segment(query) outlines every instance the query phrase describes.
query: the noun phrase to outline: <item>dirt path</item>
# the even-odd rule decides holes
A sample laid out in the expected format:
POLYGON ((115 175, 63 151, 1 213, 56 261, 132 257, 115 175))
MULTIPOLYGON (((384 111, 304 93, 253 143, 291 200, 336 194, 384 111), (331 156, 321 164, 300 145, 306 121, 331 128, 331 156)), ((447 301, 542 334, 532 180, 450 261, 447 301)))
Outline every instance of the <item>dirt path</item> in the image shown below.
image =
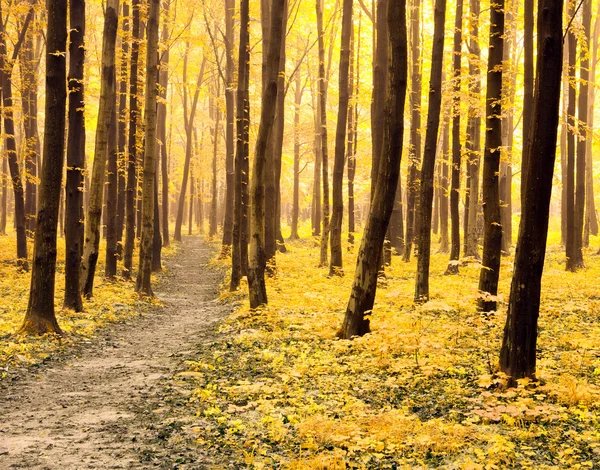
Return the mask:
POLYGON ((207 267, 211 254, 209 246, 196 237, 184 240, 181 253, 168 264, 172 274, 163 280, 156 293, 166 304, 166 309, 157 309, 124 325, 115 325, 81 352, 80 357, 73 357, 62 364, 52 363, 38 375, 13 384, 0 392, 0 469, 20 468, 35 469, 64 469, 173 468, 160 456, 160 444, 154 423, 159 422, 160 406, 169 406, 161 401, 164 386, 161 381, 171 376, 186 358, 192 356, 196 345, 211 339, 215 328, 231 308, 214 301, 222 274, 207 267), (143 458, 149 451, 152 458, 143 458))

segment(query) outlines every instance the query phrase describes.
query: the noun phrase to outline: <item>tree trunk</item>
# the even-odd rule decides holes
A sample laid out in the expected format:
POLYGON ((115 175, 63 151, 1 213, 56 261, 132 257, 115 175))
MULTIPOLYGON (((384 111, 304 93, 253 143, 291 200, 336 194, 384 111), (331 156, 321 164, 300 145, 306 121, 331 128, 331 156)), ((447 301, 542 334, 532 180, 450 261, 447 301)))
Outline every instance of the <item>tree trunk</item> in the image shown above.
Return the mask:
POLYGON ((498 0, 490 10, 490 26, 486 103, 486 127, 483 176, 484 239, 482 265, 480 272, 478 307, 485 312, 496 311, 496 300, 501 260, 502 238, 502 228, 500 215, 499 182, 500 162, 502 142, 502 69, 504 38, 504 0, 498 0))
POLYGON ((316 105, 313 98, 314 122, 315 131, 314 148, 314 157, 315 155, 314 170, 311 220, 312 230, 312 235, 318 238, 321 234, 321 221, 322 217, 321 192, 321 175, 322 171, 321 144, 319 116, 319 108, 320 106, 318 96, 318 81, 317 79, 316 91, 313 92, 313 87, 311 83, 311 95, 316 97, 316 105))
POLYGON ((67 162, 65 244, 66 248, 65 271, 65 287, 64 308, 79 312, 83 311, 83 306, 79 282, 83 235, 84 231, 83 216, 83 194, 85 159, 85 141, 84 98, 84 83, 85 41, 85 0, 71 0, 70 11, 70 41, 69 46, 68 111, 67 162))
POLYGON ((2 158, 2 172, 1 176, 2 192, 0 214, 0 235, 6 235, 7 218, 8 206, 8 162, 7 158, 2 158))
POLYGON ((242 266, 247 263, 247 237, 242 237, 247 231, 247 181, 248 173, 243 168, 248 159, 249 151, 249 64, 250 60, 249 45, 249 0, 240 0, 240 37, 238 63, 238 70, 237 109, 237 136, 235 160, 235 181, 233 227, 232 270, 230 290, 234 291, 238 289, 243 271, 242 266))
POLYGON ((250 307, 255 308, 267 303, 267 296, 264 275, 266 261, 264 251, 265 224, 264 203, 264 187, 266 168, 266 156, 272 131, 277 102, 277 85, 281 47, 281 42, 283 38, 283 13, 285 0, 272 0, 270 41, 264 76, 264 92, 262 98, 261 116, 256 145, 251 187, 251 233, 249 259, 248 276, 250 307))
POLYGON ((195 190, 195 182, 192 169, 191 171, 190 180, 190 202, 189 206, 188 229, 188 235, 192 235, 193 219, 194 210, 195 190))
MULTIPOLYGON (((158 173, 160 150, 157 143, 156 153, 155 170, 154 195, 154 225, 153 229, 152 252, 153 250, 152 259, 152 272, 160 272, 162 269, 162 247, 163 245, 161 233, 159 200, 158 187, 159 175, 158 173)), ((157 120, 157 136, 158 134, 158 118, 157 120)), ((160 94, 160 91, 156 92, 160 94)), ((157 81, 159 80, 157 76, 157 81)))
POLYGON ((118 162, 117 205, 116 227, 117 239, 117 248, 118 258, 121 258, 123 253, 123 231, 125 219, 127 169, 127 158, 126 154, 127 146, 127 89, 130 30, 129 19, 129 5, 123 2, 123 16, 121 46, 121 55, 118 80, 118 98, 119 102, 118 109, 118 162))
POLYGON ((331 253, 329 275, 343 275, 342 256, 342 227, 344 206, 343 201, 343 179, 345 162, 346 140, 346 134, 348 123, 349 95, 350 95, 349 75, 353 13, 353 0, 343 0, 343 7, 339 79, 339 94, 338 117, 336 132, 334 162, 332 186, 332 204, 331 237, 330 245, 331 253))
POLYGON ((538 37, 537 72, 530 146, 528 146, 528 177, 517 245, 508 311, 500 357, 500 369, 511 378, 512 382, 524 377, 535 377, 536 360, 537 321, 539 316, 541 281, 544 264, 553 178, 559 111, 563 40, 562 19, 563 0, 540 0, 538 10, 538 37))
POLYGON ((322 0, 316 0, 317 27, 319 60, 318 74, 319 78, 318 83, 318 121, 320 125, 320 130, 319 134, 322 174, 322 182, 323 200, 321 242, 320 259, 319 266, 323 267, 327 265, 327 251, 329 232, 329 197, 328 156, 327 110, 327 87, 325 71, 325 55, 322 0))
POLYGON ((443 161, 441 162, 440 183, 440 244, 439 253, 448 253, 448 207, 449 183, 448 178, 449 156, 450 120, 446 119, 443 132, 442 141, 442 149, 443 161))
MULTIPOLYGON (((159 90, 161 99, 158 104, 157 127, 158 137, 160 142, 161 170, 162 191, 161 195, 162 241, 164 247, 170 246, 169 219, 169 174, 166 125, 167 117, 167 97, 169 77, 169 67, 170 49, 168 48, 161 54, 161 58, 159 72, 159 90)), ((162 41, 166 43, 169 37, 168 22, 164 20, 162 28, 162 41)), ((171 0, 167 0, 164 4, 166 17, 168 18, 171 0)))
POLYGON ((103 37, 102 56, 102 66, 100 100, 96 134, 94 159, 90 189, 87 223, 85 229, 85 238, 81 266, 80 287, 87 298, 92 298, 93 292, 94 276, 98 259, 102 210, 109 132, 116 100, 115 79, 115 50, 118 20, 119 0, 109 0, 106 6, 103 37))
POLYGON ((385 110, 385 121, 384 136, 378 176, 369 216, 360 247, 353 286, 343 324, 337 336, 343 339, 350 339, 354 336, 361 336, 370 331, 370 320, 365 316, 370 316, 374 303, 377 285, 377 277, 385 235, 393 207, 395 193, 399 177, 404 125, 404 107, 406 91, 407 53, 406 20, 405 3, 392 1, 388 4, 387 15, 390 50, 389 83, 387 100, 385 110))
POLYGON ((407 200, 405 248, 404 253, 404 262, 410 261, 415 231, 416 198, 418 187, 418 170, 421 151, 421 103, 422 99, 421 68, 421 33, 420 29, 421 9, 420 0, 413 0, 410 17, 411 33, 411 85, 410 100, 411 120, 408 162, 407 200))
POLYGON ((212 130, 213 149, 212 168, 212 177, 211 200, 209 222, 209 236, 212 237, 216 236, 217 232, 218 216, 217 212, 218 206, 217 175, 217 159, 218 153, 219 131, 221 112, 217 100, 220 93, 220 85, 217 80, 217 86, 216 97, 213 103, 213 116, 214 124, 212 130))
POLYGON ((586 191, 585 185, 586 177, 586 156, 587 140, 591 138, 588 126, 588 113, 589 69, 590 64, 589 57, 591 31, 591 0, 584 0, 582 10, 582 17, 583 37, 585 41, 581 43, 580 60, 579 87, 578 118, 578 135, 577 142, 575 212, 575 225, 574 250, 575 258, 573 265, 576 269, 584 267, 583 252, 583 237, 586 191))
POLYGON ((469 67, 470 81, 470 96, 469 117, 467 127, 468 134, 466 144, 468 156, 467 170, 468 174, 468 188, 466 193, 465 222, 464 235, 465 239, 464 256, 480 259, 478 248, 478 233, 477 222, 480 211, 479 196, 479 179, 481 155, 481 118, 480 109, 481 81, 479 33, 480 0, 471 0, 470 5, 471 10, 470 33, 471 38, 469 67))
MULTIPOLYGON (((356 161, 358 134, 358 100, 360 89, 360 65, 361 43, 362 9, 359 14, 357 47, 356 48, 356 66, 354 94, 354 100, 351 109, 351 114, 349 124, 349 135, 351 134, 352 138, 349 137, 348 148, 348 243, 354 246, 355 218, 355 203, 354 188, 356 169, 356 161)), ((403 241, 403 229, 400 233, 403 241)))
POLYGON ((452 160, 450 202, 451 236, 451 240, 450 259, 445 274, 447 275, 458 274, 460 253, 460 231, 459 208, 460 175, 461 157, 460 132, 460 104, 462 29, 463 0, 457 0, 457 4, 455 20, 453 67, 453 79, 454 83, 453 90, 454 94, 453 98, 452 141, 452 160))
POLYGON ((233 29, 235 9, 234 4, 234 0, 224 0, 225 12, 225 24, 226 80, 225 91, 226 113, 226 193, 225 201, 226 201, 221 255, 229 255, 231 252, 233 224, 234 196, 234 129, 235 121, 234 98, 234 76, 235 70, 233 53, 234 41, 234 34, 233 29))
POLYGON ((117 226, 118 168, 117 140, 118 130, 118 110, 115 105, 112 111, 112 116, 108 139, 108 150, 106 196, 106 239, 105 275, 108 279, 112 279, 117 273, 118 241, 117 234, 117 226))
POLYGON ((420 219, 417 225, 419 230, 416 242, 418 250, 417 270, 415 288, 415 302, 425 302, 429 300, 429 277, 431 242, 431 228, 432 206, 434 191, 434 175, 440 117, 442 94, 442 74, 444 43, 444 33, 446 6, 446 0, 436 0, 434 11, 434 32, 432 49, 427 124, 420 181, 419 207, 416 216, 420 219))
POLYGON ((523 140, 522 155, 521 178, 521 203, 523 206, 526 188, 524 183, 527 179, 528 164, 527 163, 528 154, 527 147, 530 142, 530 134, 532 126, 533 110, 534 78, 534 45, 533 41, 534 31, 534 0, 524 0, 524 22, 523 41, 524 63, 523 92, 523 113, 522 117, 523 127, 523 140))
POLYGON ((136 291, 152 297, 151 280, 155 213, 154 209, 156 196, 155 192, 157 149, 157 112, 156 108, 158 92, 158 41, 160 0, 150 0, 147 28, 146 82, 145 105, 145 146, 142 187, 142 227, 140 249, 139 267, 136 285, 136 291))
POLYGON ((127 174, 126 201, 126 234, 124 252, 124 257, 123 277, 130 279, 132 275, 132 266, 134 246, 136 233, 135 229, 136 225, 136 210, 137 176, 137 140, 136 136, 137 132, 139 113, 137 97, 138 89, 138 73, 139 41, 141 40, 140 25, 140 0, 132 0, 132 36, 129 83, 129 124, 128 147, 127 174))
POLYGON ((301 81, 300 73, 296 73, 295 78, 294 113, 294 147, 293 186, 293 202, 292 213, 291 232, 290 239, 299 239, 298 231, 299 211, 299 188, 300 166, 300 110, 302 102, 303 88, 301 81))
MULTIPOLYGON (((576 107, 576 89, 577 35, 573 28, 569 28, 567 35, 569 55, 569 84, 567 116, 569 132, 567 138, 567 170, 566 195, 566 271, 576 271, 578 267, 577 262, 578 256, 576 248, 575 181, 576 125, 575 117, 576 107)), ((568 15, 571 19, 575 13, 575 6, 569 2, 568 15)))
MULTIPOLYGON (((66 58, 64 54, 46 54, 46 92, 44 154, 40 190, 39 206, 34 244, 34 255, 29 301, 27 311, 20 332, 29 334, 62 333, 56 319, 54 309, 55 276, 56 266, 58 209, 60 202, 64 157, 65 112, 67 95, 66 82, 66 58)), ((48 3, 47 51, 66 51, 67 43, 67 0, 56 0, 48 3)), ((74 1, 74 5, 76 10, 78 5, 74 1)))

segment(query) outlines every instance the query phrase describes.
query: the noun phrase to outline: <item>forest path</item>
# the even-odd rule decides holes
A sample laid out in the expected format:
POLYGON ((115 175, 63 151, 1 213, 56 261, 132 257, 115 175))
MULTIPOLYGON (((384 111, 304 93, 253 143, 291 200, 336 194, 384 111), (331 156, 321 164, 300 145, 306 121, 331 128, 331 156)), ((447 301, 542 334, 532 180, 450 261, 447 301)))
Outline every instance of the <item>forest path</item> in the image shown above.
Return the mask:
POLYGON ((173 375, 185 359, 192 356, 197 345, 211 340, 220 321, 231 311, 231 307, 215 301, 223 274, 207 266, 213 253, 209 246, 198 237, 185 238, 180 253, 168 263, 170 274, 164 278, 155 293, 165 304, 165 309, 153 309, 142 316, 109 328, 77 357, 70 357, 63 363, 51 363, 37 375, 9 385, 0 392, 0 469, 24 468, 31 469, 74 469, 173 468, 158 456, 168 449, 160 449, 162 440, 156 434, 156 424, 160 422, 161 406, 169 406, 162 401, 164 381, 173 375))

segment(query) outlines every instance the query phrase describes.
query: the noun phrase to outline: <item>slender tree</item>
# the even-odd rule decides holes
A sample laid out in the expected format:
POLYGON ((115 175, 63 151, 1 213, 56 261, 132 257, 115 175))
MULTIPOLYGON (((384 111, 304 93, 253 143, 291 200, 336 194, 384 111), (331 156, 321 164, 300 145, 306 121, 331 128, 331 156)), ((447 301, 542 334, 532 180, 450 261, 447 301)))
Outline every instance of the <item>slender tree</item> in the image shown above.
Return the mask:
POLYGON ((69 73, 68 78, 68 111, 69 129, 67 138, 66 203, 65 240, 66 251, 65 270, 65 287, 64 308, 72 309, 80 313, 83 309, 81 292, 79 288, 79 280, 84 228, 83 219, 83 194, 85 159, 84 81, 85 45, 85 0, 71 0, 70 11, 69 73))
MULTIPOLYGON (((566 35, 566 39, 568 42, 568 80, 569 86, 568 95, 567 118, 568 125, 567 144, 566 181, 566 238, 565 242, 566 260, 566 271, 575 271, 578 267, 577 263, 578 257, 576 248, 575 205, 575 169, 576 147, 576 132, 577 130, 575 118, 576 106, 576 89, 577 35, 571 26, 566 35)), ((573 18, 575 14, 575 2, 569 2, 567 17, 573 18)))
POLYGON ((106 216, 106 242, 105 265, 105 275, 107 279, 112 279, 117 273, 118 242, 117 231, 118 165, 118 108, 113 106, 111 122, 109 130, 108 143, 106 198, 105 210, 106 216))
POLYGON ((460 255, 460 236, 459 203, 460 179, 461 155, 460 132, 460 105, 461 71, 462 28, 463 0, 457 0, 456 9, 453 54, 453 108, 452 113, 453 117, 452 122, 452 160, 450 198, 451 240, 450 258, 446 272, 446 275, 457 274, 460 255))
POLYGON ((115 53, 119 6, 119 0, 109 0, 106 6, 104 24, 102 51, 102 69, 100 99, 95 144, 94 160, 90 185, 88 209, 86 221, 85 236, 81 266, 80 287, 86 297, 91 298, 93 294, 94 277, 99 254, 100 234, 104 189, 109 132, 116 100, 115 79, 115 53))
POLYGON ((388 2, 387 14, 390 54, 389 79, 385 115, 384 137, 377 181, 369 215, 361 243, 352 290, 342 326, 338 333, 338 337, 349 340, 354 336, 362 336, 370 331, 370 321, 368 317, 373 309, 377 285, 377 278, 387 226, 393 209, 394 200, 391 196, 395 194, 399 177, 404 125, 404 106, 406 94, 407 68, 407 42, 405 2, 388 2))
POLYGON ((522 115, 523 129, 522 162, 521 167, 521 204, 523 204, 526 187, 523 183, 527 181, 527 174, 528 168, 527 159, 529 154, 527 147, 530 141, 531 124, 533 116, 534 73, 534 0, 524 0, 524 15, 523 40, 523 54, 524 58, 523 67, 523 117, 522 115))
POLYGON ((538 8, 538 40, 537 71, 531 137, 531 144, 528 148, 526 195, 519 230, 507 317, 500 356, 500 369, 511 378, 512 382, 524 377, 534 377, 536 370, 537 321, 539 316, 541 281, 544 264, 555 158, 559 110, 563 39, 562 18, 563 0, 540 0, 538 8))
MULTIPOLYGON (((159 99, 157 119, 158 133, 160 144, 161 190, 161 210, 162 232, 162 242, 165 247, 170 245, 169 220, 169 168, 168 161, 166 124, 167 120, 167 98, 169 79, 169 70, 170 48, 168 45, 160 56, 159 75, 159 99)), ((162 42, 166 44, 169 38, 169 15, 171 0, 164 1, 164 12, 165 20, 162 25, 162 42)))
POLYGON ((417 225, 419 230, 417 239, 418 255, 415 289, 415 302, 424 302, 429 300, 429 279, 432 206, 434 191, 434 175, 442 96, 442 74, 444 43, 444 35, 446 4, 446 0, 436 0, 434 11, 434 32, 431 61, 427 125, 422 163, 419 202, 417 214, 419 221, 417 225))
POLYGON ((67 10, 67 0, 56 0, 48 4, 48 11, 46 69, 46 99, 45 114, 46 118, 44 134, 43 162, 37 223, 37 229, 35 235, 33 265, 29 301, 27 311, 20 332, 29 334, 62 333, 55 316, 54 307, 54 300, 57 242, 57 227, 64 159, 64 140, 67 91, 66 86, 67 10))
POLYGON ((339 95, 338 118, 336 131, 332 191, 331 246, 330 270, 329 275, 343 275, 341 237, 342 239, 343 203, 343 178, 345 162, 346 140, 346 134, 348 123, 349 99, 350 92, 349 77, 351 42, 353 14, 353 0, 343 0, 341 47, 339 73, 339 95))
POLYGON ((145 144, 142 185, 142 226, 139 261, 139 268, 136 283, 136 291, 149 296, 153 295, 151 284, 155 211, 156 162, 157 158, 157 109, 158 87, 158 41, 160 0, 150 0, 147 31, 146 78, 145 111, 145 144))
POLYGON ((271 0, 271 24, 270 41, 264 79, 264 91, 262 99, 261 115, 258 134, 256 143, 250 195, 251 201, 251 230, 248 273, 250 307, 255 308, 267 303, 267 296, 264 275, 266 263, 264 252, 264 189, 266 156, 274 122, 277 100, 277 84, 281 46, 283 34, 283 13, 285 0, 271 0))
POLYGON ((479 295, 478 304, 480 309, 487 312, 496 310, 496 299, 501 261, 502 237, 502 228, 500 215, 499 182, 500 163, 502 139, 502 69, 504 38, 504 0, 496 0, 490 10, 490 27, 487 81, 486 108, 486 126, 483 173, 484 240, 482 264, 479 281, 479 295))

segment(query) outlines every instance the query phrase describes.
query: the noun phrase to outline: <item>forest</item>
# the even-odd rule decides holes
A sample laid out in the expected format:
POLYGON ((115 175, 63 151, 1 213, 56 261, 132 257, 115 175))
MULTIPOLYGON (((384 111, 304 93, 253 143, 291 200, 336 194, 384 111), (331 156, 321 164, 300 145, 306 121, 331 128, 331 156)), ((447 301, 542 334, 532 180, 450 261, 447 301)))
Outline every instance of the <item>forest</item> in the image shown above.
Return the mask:
POLYGON ((600 467, 600 237, 597 206, 600 189, 600 106, 595 101, 600 54, 600 0, 48 0, 0 0, 0 468, 56 469, 157 468, 190 469, 591 469, 600 467))

